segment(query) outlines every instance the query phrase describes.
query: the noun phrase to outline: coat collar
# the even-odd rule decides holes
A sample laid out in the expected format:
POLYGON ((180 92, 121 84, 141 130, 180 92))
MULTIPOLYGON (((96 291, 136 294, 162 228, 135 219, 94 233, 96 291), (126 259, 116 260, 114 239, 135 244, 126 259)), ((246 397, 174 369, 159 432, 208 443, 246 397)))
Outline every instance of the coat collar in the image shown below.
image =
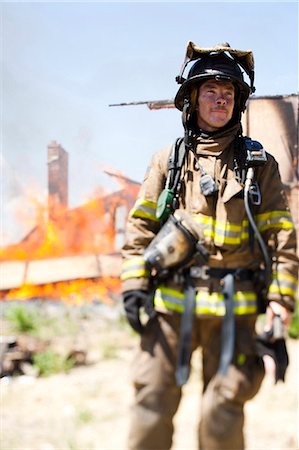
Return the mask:
POLYGON ((235 138, 240 134, 241 128, 239 123, 227 129, 208 135, 203 132, 196 137, 196 155, 205 155, 218 156, 224 151, 228 148, 235 138))

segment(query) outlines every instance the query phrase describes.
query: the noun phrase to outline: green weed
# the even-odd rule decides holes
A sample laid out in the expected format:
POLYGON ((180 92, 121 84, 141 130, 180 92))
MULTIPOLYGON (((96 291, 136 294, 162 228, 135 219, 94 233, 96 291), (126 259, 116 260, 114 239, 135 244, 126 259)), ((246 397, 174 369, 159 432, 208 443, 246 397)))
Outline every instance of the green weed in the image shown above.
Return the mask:
POLYGON ((56 313, 50 312, 45 308, 40 307, 40 305, 36 305, 20 303, 15 303, 6 307, 4 314, 5 319, 9 322, 13 332, 30 334, 45 340, 51 339, 53 337, 67 335, 73 335, 77 333, 79 326, 79 324, 75 317, 72 316, 67 309, 65 310, 57 309, 56 313))
POLYGON ((61 355, 59 355, 50 349, 43 352, 36 353, 33 357, 33 366, 37 368, 40 376, 49 376, 57 373, 64 372, 69 372, 74 366, 74 360, 71 358, 67 358, 61 355))
POLYGON ((38 329, 41 318, 36 309, 29 308, 22 304, 14 304, 7 308, 5 313, 5 317, 10 323, 14 331, 21 333, 27 333, 32 334, 38 329))

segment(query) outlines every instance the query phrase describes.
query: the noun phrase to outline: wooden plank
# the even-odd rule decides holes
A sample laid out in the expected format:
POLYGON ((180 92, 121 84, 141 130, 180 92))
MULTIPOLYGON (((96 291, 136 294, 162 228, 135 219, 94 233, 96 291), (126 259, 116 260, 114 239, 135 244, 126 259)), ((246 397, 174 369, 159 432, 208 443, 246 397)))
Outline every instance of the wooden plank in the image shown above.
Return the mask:
POLYGON ((37 285, 51 283, 68 280, 72 280, 82 278, 95 278, 101 275, 97 260, 96 255, 85 255, 83 256, 77 256, 47 259, 43 260, 30 261, 27 272, 26 281, 27 284, 37 285))
POLYGON ((20 286, 24 283, 25 279, 27 261, 8 261, 6 262, 0 262, 0 290, 4 290, 16 288, 20 286))
POLYGON ((26 261, 9 261, 0 263, 0 290, 7 290, 20 287, 24 284, 40 285, 50 283, 79 279, 83 279, 105 277, 119 277, 121 270, 121 255, 117 253, 112 255, 101 255, 93 254, 38 260, 26 261))
POLYGON ((122 260, 121 255, 117 253, 118 254, 110 255, 106 255, 102 254, 97 256, 101 272, 101 276, 104 276, 119 277, 121 273, 122 264, 122 260))

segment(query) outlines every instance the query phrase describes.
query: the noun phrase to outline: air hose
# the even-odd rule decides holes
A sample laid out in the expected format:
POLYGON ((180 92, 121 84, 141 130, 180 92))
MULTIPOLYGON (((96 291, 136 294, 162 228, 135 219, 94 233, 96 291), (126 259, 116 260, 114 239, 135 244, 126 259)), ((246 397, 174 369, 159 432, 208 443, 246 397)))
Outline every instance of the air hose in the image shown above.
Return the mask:
POLYGON ((265 264, 265 275, 266 287, 268 288, 271 278, 272 268, 272 264, 266 245, 256 224, 251 211, 249 201, 249 196, 250 190, 254 176, 254 168, 249 166, 247 173, 245 182, 244 193, 244 200, 245 208, 248 218, 250 224, 254 232, 259 244, 260 248, 262 252, 265 264))

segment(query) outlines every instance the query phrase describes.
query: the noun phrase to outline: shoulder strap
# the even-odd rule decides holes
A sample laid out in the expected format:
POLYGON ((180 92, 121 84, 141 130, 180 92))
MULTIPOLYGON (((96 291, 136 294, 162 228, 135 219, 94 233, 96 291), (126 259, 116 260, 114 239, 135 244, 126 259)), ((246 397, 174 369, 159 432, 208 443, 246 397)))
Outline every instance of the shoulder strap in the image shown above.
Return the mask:
POLYGON ((175 194, 176 193, 180 179, 181 174, 181 170, 184 163, 186 153, 186 149, 185 147, 183 138, 178 138, 172 147, 168 162, 168 174, 165 187, 172 190, 175 194))
POLYGON ((168 172, 165 187, 161 193, 158 199, 156 211, 156 217, 163 223, 169 216, 178 206, 178 202, 179 188, 181 180, 181 170, 184 163, 185 158, 186 154, 186 148, 184 144, 183 138, 178 138, 175 143, 172 147, 169 157, 168 162, 168 172))

